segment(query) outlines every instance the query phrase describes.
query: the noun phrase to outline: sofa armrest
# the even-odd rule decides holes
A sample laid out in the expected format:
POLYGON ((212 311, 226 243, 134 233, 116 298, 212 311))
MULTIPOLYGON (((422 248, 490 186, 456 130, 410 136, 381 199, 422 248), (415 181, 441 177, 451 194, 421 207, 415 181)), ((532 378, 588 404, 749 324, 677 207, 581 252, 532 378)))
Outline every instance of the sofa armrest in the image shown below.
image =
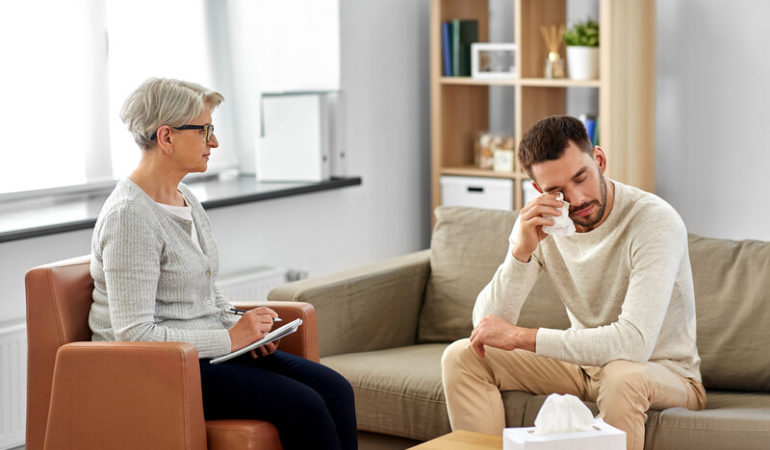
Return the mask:
POLYGON ((281 339, 279 346, 280 350, 299 356, 312 361, 319 362, 319 355, 318 334, 316 320, 316 314, 313 305, 303 302, 275 301, 270 302, 252 303, 235 306, 240 309, 249 309, 261 306, 266 306, 276 311, 283 320, 275 324, 274 328, 282 325, 301 317, 303 321, 303 325, 298 328, 296 332, 281 339))
POLYGON ((269 301, 300 301, 310 303, 315 307, 318 323, 318 339, 321 356, 374 350, 412 345, 416 342, 418 319, 430 270, 430 249, 364 267, 329 275, 293 282, 274 289, 268 294, 269 301))
POLYGON ((149 448, 206 450, 206 431, 202 403, 198 353, 193 344, 161 342, 77 342, 61 346, 57 351, 44 449, 130 449, 149 448))

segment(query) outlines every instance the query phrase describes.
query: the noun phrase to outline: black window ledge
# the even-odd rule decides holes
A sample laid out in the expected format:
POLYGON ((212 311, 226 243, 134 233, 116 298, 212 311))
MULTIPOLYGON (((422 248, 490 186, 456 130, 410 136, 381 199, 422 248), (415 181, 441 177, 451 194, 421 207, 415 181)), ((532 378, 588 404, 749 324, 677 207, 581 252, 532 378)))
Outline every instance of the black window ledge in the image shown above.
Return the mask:
MULTIPOLYGON (((102 190, 95 192, 61 195, 49 195, 45 197, 9 202, 0 205, 0 243, 66 232, 92 228, 100 210, 111 190, 102 190)), ((259 183, 254 176, 241 175, 227 179, 211 178, 192 181, 186 183, 207 210, 217 208, 343 188, 362 184, 361 177, 333 177, 328 180, 316 182, 259 183)))

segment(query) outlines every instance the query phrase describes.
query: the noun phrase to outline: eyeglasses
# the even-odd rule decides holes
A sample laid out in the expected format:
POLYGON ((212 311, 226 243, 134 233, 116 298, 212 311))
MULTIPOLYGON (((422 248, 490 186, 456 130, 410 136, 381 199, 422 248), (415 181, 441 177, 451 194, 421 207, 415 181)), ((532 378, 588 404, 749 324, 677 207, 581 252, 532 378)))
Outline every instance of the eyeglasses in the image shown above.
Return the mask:
MULTIPOLYGON (((170 127, 179 130, 205 130, 205 141, 209 143, 214 132, 214 124, 202 125, 187 125, 183 125, 178 127, 170 127)), ((149 138, 154 141, 157 137, 157 131, 149 138)))

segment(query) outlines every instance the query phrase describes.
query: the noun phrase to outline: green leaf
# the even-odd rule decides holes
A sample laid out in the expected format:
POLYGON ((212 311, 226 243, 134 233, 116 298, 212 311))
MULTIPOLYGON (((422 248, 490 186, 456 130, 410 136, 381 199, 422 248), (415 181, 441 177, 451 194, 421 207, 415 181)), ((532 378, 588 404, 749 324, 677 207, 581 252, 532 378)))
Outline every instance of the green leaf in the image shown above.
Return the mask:
POLYGON ((563 40, 567 46, 584 46, 595 47, 599 46, 599 26, 598 22, 588 18, 586 21, 573 24, 570 28, 566 30, 563 36, 563 40))

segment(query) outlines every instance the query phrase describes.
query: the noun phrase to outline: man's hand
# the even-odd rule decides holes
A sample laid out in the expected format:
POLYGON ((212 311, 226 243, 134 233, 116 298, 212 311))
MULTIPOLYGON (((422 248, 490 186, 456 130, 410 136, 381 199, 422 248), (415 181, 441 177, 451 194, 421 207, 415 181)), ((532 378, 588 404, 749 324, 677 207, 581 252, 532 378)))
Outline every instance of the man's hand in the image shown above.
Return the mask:
POLYGON ((537 329, 526 328, 515 326, 494 315, 490 314, 481 320, 474 329, 470 337, 471 345, 473 349, 481 359, 485 354, 484 345, 505 350, 523 349, 534 352, 535 348, 537 329))
POLYGON ((273 325, 273 319, 279 316, 273 309, 265 307, 260 307, 254 309, 248 310, 235 324, 229 331, 231 342, 231 351, 236 351, 260 339, 272 329, 273 325))
POLYGON ((546 233, 542 231, 542 226, 549 226, 554 224, 553 220, 543 217, 545 215, 557 216, 561 215, 560 208, 564 205, 564 201, 558 200, 557 193, 546 193, 527 203, 520 211, 520 220, 519 234, 517 238, 515 247, 512 250, 512 255, 521 262, 529 262, 531 255, 537 247, 540 241, 547 237, 546 233))

